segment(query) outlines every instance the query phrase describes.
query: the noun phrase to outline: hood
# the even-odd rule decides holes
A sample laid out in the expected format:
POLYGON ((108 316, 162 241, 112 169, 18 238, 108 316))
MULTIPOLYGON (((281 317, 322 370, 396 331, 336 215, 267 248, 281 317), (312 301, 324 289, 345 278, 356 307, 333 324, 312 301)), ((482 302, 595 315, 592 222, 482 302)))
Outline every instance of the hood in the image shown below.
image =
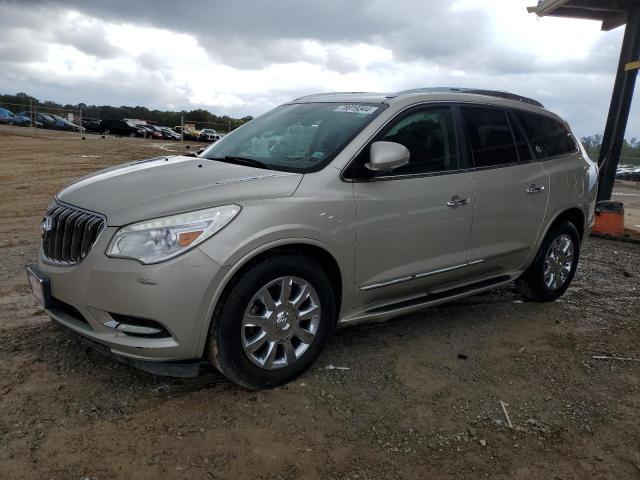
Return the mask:
POLYGON ((275 171, 187 156, 154 158, 130 163, 103 170, 83 178, 62 190, 57 197, 60 201, 105 215, 109 226, 120 226, 143 220, 231 203, 239 203, 243 201, 290 196, 294 193, 302 178, 302 174, 275 171))

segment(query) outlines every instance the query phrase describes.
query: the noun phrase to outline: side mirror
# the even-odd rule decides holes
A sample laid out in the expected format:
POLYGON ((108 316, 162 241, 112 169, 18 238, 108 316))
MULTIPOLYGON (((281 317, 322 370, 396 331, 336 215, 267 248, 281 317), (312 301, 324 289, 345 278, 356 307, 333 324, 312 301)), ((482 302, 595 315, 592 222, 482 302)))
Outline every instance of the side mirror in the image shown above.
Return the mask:
POLYGON ((371 144, 370 149, 370 157, 369 162, 365 164, 365 167, 373 171, 391 171, 407 164, 410 158, 410 151, 404 146, 396 142, 378 141, 371 144))

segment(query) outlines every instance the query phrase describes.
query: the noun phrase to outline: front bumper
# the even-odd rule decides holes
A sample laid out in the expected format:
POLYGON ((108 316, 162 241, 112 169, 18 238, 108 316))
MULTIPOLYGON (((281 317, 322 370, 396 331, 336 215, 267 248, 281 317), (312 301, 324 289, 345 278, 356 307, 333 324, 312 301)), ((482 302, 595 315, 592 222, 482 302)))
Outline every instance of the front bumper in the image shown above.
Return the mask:
POLYGON ((133 359, 164 362, 196 359, 201 357, 212 308, 213 299, 227 271, 227 267, 222 267, 197 248, 166 262, 154 265, 143 265, 133 260, 109 258, 103 253, 117 228, 107 227, 100 235, 88 256, 79 265, 59 266, 46 263, 40 258, 37 270, 49 280, 51 294, 55 305, 45 310, 51 318, 66 327, 107 347, 114 354, 133 359), (121 316, 149 320, 162 326, 167 333, 159 337, 140 337, 121 332, 113 327, 115 318, 121 316))

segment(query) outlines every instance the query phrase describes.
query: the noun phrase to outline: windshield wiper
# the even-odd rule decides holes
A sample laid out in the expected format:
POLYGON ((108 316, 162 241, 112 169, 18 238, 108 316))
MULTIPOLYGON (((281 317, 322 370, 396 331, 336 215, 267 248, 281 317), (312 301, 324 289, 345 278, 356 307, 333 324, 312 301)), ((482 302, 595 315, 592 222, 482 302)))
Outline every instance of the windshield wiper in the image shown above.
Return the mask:
POLYGON ((238 156, 226 156, 222 157, 206 157, 212 160, 220 161, 237 164, 241 165, 252 166, 265 169, 273 170, 273 168, 266 164, 260 161, 255 159, 238 156))

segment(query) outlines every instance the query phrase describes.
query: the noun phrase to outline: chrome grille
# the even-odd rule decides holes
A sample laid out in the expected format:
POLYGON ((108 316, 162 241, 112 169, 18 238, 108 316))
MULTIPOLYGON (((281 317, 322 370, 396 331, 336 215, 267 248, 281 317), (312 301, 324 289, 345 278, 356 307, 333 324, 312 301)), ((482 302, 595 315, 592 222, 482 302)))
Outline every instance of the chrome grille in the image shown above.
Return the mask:
POLYGON ((78 264, 86 257, 105 225, 105 218, 98 214, 62 204, 55 204, 47 213, 42 223, 43 252, 44 260, 50 263, 70 265, 78 264))

